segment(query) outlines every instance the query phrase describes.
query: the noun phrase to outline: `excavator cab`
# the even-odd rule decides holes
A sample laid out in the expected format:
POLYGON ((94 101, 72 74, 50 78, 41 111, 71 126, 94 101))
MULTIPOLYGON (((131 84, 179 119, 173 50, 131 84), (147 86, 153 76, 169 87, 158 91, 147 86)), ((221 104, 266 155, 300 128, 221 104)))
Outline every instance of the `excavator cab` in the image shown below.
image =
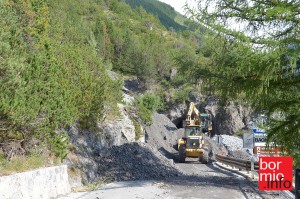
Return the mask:
POLYGON ((202 132, 205 133, 210 132, 212 129, 212 122, 211 115, 209 114, 200 114, 200 116, 201 124, 200 124, 202 128, 202 132))
POLYGON ((198 126, 192 126, 194 127, 189 127, 185 128, 185 136, 186 138, 190 136, 200 136, 201 130, 198 126))

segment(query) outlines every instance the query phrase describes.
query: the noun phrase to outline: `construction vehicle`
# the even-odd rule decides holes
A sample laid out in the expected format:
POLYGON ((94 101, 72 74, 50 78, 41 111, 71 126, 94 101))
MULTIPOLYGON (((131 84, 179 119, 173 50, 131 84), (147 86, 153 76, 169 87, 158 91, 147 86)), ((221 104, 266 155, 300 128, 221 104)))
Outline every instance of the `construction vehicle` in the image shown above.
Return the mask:
POLYGON ((191 102, 189 107, 189 111, 188 111, 186 120, 183 122, 185 127, 184 134, 182 138, 178 140, 179 162, 185 162, 186 157, 198 158, 201 163, 208 164, 208 148, 205 143, 204 139, 204 135, 212 130, 211 114, 200 114, 199 110, 198 110, 193 102, 191 102))

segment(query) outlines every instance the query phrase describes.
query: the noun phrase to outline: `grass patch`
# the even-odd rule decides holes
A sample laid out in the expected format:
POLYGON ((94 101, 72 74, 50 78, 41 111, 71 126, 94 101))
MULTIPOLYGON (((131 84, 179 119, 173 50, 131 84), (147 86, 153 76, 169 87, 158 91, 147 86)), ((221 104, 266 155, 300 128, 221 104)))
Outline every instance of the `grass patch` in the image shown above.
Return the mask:
POLYGON ((23 172, 25 171, 35 169, 44 166, 45 163, 44 160, 39 157, 33 156, 29 156, 31 157, 16 157, 9 161, 2 157, 0 157, 0 176, 4 175, 8 175, 19 172, 23 172))
POLYGON ((131 120, 133 123, 135 130, 135 140, 138 141, 143 135, 144 137, 144 133, 141 129, 141 125, 133 118, 131 118, 131 120))
POLYGON ((60 162, 58 158, 53 157, 49 157, 45 154, 46 155, 31 155, 26 157, 24 156, 17 156, 13 158, 9 161, 10 160, 5 159, 4 155, 3 155, 0 150, 0 176, 10 175, 16 173, 23 172, 51 165, 51 166, 56 165, 60 162))

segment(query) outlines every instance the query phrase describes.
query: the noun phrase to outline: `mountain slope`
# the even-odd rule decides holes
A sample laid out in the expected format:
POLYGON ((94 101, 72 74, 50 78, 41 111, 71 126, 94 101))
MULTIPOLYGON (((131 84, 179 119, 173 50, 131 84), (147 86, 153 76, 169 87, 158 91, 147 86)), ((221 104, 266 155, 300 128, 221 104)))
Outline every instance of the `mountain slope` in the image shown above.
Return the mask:
POLYGON ((140 6, 144 8, 147 12, 151 13, 159 18, 160 22, 168 29, 174 28, 175 30, 180 31, 185 30, 187 27, 183 24, 184 20, 183 21, 184 17, 181 14, 175 11, 174 8, 169 5, 159 1, 155 0, 125 0, 125 2, 129 4, 132 8, 135 8, 140 6))
MULTIPOLYGON (((29 0, 24 3, 20 1, 13 3, 9 1, 0 1, 0 15, 3 19, 0 23, 0 130, 0 143, 10 143, 13 139, 21 149, 17 155, 29 154, 34 147, 31 140, 38 140, 54 152, 57 156, 64 158, 67 153, 69 143, 68 136, 63 132, 57 130, 73 124, 77 120, 81 128, 91 130, 95 127, 96 121, 100 121, 106 115, 116 117, 113 113, 117 108, 116 104, 121 100, 121 94, 122 82, 111 80, 107 71, 113 70, 120 73, 137 77, 141 85, 145 88, 155 85, 163 99, 165 90, 169 91, 171 87, 178 87, 183 84, 182 80, 174 78, 177 74, 171 74, 170 70, 177 67, 174 58, 179 54, 194 54, 196 46, 192 36, 167 31, 155 16, 140 8, 133 9, 123 1, 115 0, 67 0, 63 1, 57 0, 48 1, 43 0, 39 3, 35 0, 29 0)), ((8 159, 10 149, 8 144, 6 149, 0 149, 8 159)), ((173 11, 169 10, 165 16, 170 19, 175 16, 173 11)), ((141 106, 140 112, 151 114, 146 108, 141 106)), ((177 91, 179 97, 181 91, 177 91)))

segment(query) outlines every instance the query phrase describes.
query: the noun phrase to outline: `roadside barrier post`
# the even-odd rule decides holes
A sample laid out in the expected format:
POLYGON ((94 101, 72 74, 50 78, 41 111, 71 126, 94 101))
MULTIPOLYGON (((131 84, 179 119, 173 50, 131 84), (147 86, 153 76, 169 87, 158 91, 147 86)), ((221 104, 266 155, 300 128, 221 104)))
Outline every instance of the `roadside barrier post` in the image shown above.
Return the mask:
POLYGON ((251 178, 254 179, 254 159, 252 155, 251 160, 251 178))
POLYGON ((295 169, 295 199, 300 199, 300 168, 296 168, 298 169, 295 169))

